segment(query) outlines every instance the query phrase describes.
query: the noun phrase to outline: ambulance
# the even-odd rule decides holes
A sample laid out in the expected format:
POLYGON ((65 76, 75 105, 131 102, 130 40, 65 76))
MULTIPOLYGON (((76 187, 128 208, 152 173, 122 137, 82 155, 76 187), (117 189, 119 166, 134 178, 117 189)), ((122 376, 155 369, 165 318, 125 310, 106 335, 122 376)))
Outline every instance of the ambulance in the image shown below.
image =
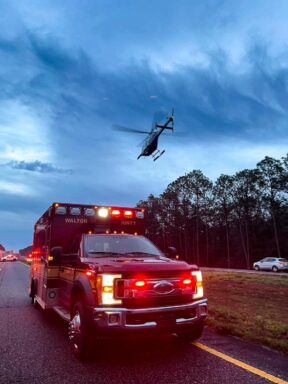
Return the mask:
POLYGON ((97 348, 97 343, 106 338, 150 336, 157 334, 175 334, 183 341, 195 340, 201 336, 205 319, 207 315, 207 300, 204 296, 201 272, 198 267, 176 259, 175 249, 171 248, 166 255, 145 236, 145 211, 140 208, 62 203, 56 202, 35 222, 30 276, 29 293, 33 304, 45 309, 52 309, 68 322, 68 334, 74 354, 79 359, 89 358, 97 348))

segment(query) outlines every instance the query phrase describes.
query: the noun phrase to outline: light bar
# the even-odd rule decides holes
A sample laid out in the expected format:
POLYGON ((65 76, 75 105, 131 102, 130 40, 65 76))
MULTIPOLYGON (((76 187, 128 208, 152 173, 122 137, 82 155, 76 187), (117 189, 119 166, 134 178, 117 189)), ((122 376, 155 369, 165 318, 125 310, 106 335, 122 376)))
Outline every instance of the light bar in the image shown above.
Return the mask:
POLYGON ((144 217, 144 212, 142 211, 136 211, 136 218, 138 218, 143 219, 144 217))

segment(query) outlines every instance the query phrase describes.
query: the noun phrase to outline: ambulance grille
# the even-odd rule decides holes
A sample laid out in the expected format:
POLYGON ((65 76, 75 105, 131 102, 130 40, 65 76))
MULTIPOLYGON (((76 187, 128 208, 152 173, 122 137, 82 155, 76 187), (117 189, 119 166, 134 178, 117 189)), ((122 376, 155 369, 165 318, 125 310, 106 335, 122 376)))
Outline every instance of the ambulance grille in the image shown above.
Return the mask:
POLYGON ((192 297, 186 296, 182 295, 184 296, 169 296, 159 297, 136 299, 123 299, 123 303, 124 307, 133 309, 140 308, 144 308, 161 307, 185 304, 192 302, 192 297))

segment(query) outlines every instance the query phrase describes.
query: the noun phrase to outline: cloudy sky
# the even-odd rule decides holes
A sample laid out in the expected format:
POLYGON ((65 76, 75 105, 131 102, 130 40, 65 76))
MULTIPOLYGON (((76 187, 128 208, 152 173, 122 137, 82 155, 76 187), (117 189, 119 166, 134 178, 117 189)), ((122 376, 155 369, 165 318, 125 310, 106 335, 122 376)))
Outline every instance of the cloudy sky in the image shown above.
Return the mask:
POLYGON ((232 174, 241 169, 253 167, 267 155, 280 159, 287 154, 288 130, 288 2, 284 0, 236 0, 81 0, 0 0, 0 242, 8 249, 17 249, 31 244, 34 223, 53 201, 132 206, 152 193, 158 195, 176 178, 194 169, 200 169, 214 181, 221 173, 232 174), (168 111, 175 106, 175 130, 182 133, 160 136, 159 148, 167 151, 156 163, 150 157, 137 160, 143 136, 114 131, 110 128, 115 124, 150 130, 154 111, 168 111))

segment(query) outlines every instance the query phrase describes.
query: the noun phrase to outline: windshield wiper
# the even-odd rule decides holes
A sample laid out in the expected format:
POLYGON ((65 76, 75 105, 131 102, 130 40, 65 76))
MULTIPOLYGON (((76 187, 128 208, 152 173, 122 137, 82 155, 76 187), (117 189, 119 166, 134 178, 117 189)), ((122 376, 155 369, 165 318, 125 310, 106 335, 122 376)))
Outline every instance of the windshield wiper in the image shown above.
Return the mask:
POLYGON ((140 255, 154 257, 160 257, 160 255, 150 254, 152 253, 140 252, 128 252, 123 255, 127 256, 132 255, 132 256, 136 255, 140 255))
POLYGON ((115 255, 119 256, 124 255, 118 252, 107 252, 101 251, 103 252, 99 251, 87 251, 87 254, 100 255, 100 254, 104 256, 101 257, 109 257, 115 255))

